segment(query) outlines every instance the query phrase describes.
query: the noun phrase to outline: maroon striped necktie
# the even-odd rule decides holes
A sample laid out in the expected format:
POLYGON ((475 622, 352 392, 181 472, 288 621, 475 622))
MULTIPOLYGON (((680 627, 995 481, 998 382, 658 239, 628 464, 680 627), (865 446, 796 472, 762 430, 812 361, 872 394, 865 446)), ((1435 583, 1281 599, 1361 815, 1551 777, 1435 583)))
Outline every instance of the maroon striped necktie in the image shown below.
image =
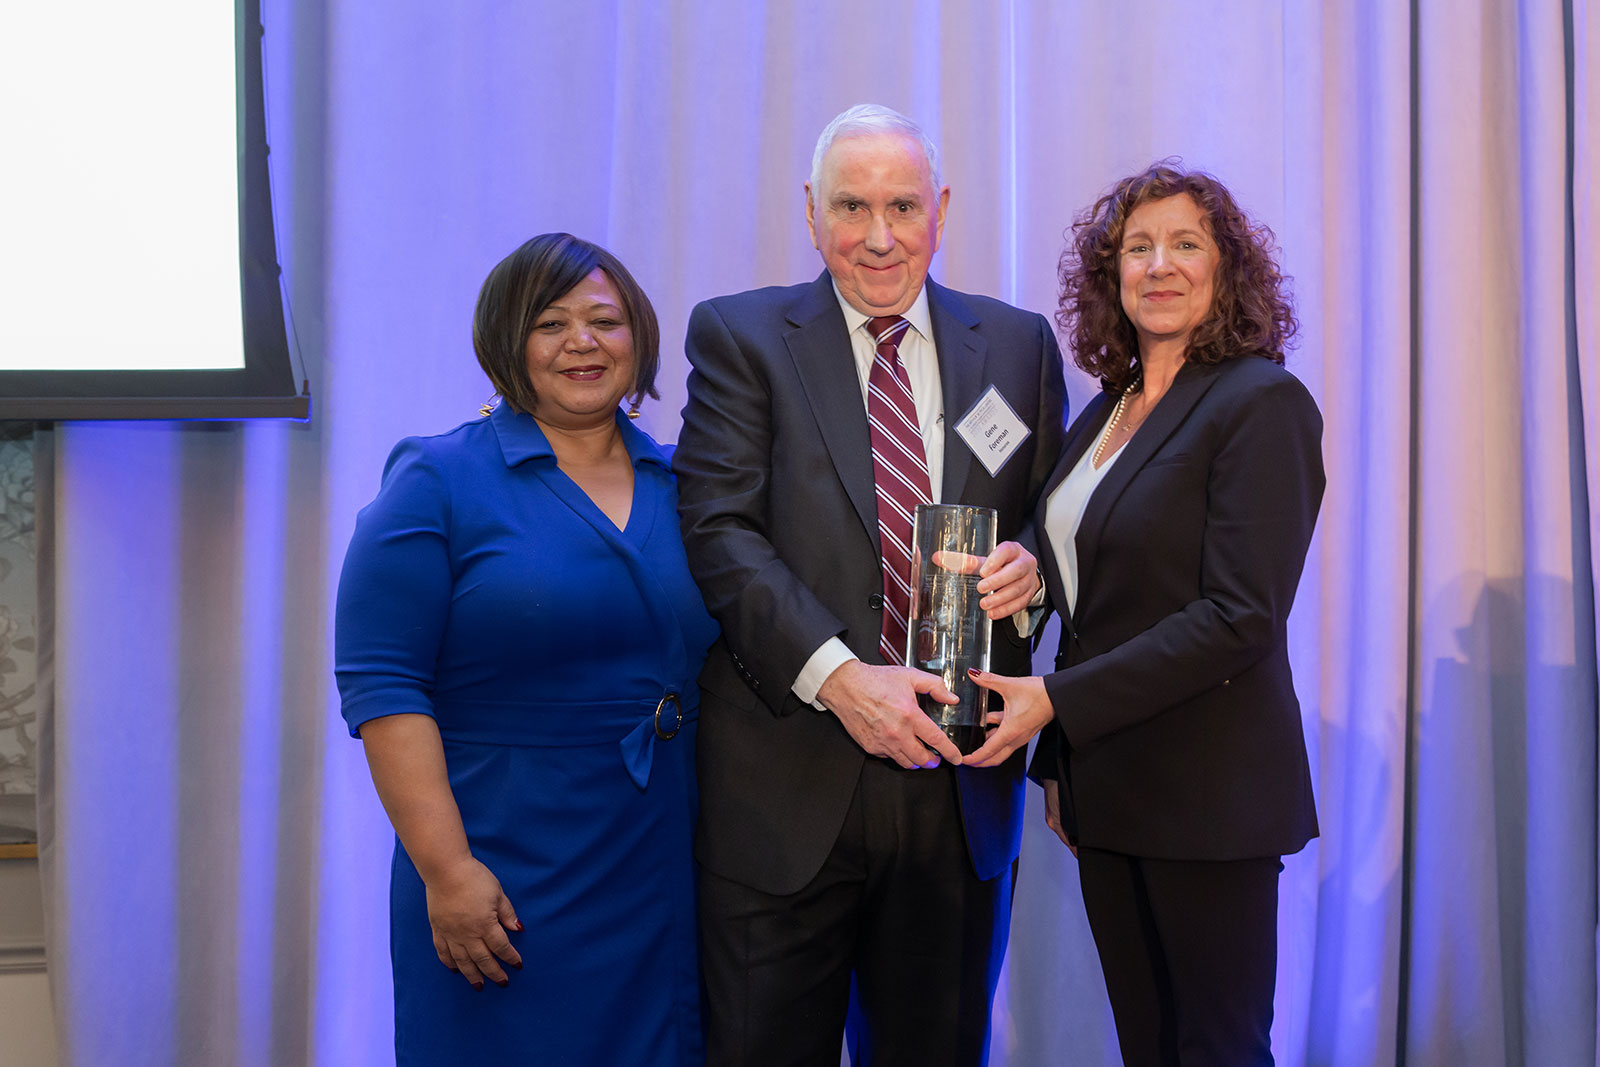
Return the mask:
POLYGON ((908 376, 898 357, 898 344, 911 324, 901 316, 872 317, 867 324, 875 343, 876 352, 869 377, 867 411, 873 458, 882 555, 884 611, 880 648, 887 663, 904 665, 911 591, 910 579, 912 520, 916 504, 932 502, 924 446, 908 376))

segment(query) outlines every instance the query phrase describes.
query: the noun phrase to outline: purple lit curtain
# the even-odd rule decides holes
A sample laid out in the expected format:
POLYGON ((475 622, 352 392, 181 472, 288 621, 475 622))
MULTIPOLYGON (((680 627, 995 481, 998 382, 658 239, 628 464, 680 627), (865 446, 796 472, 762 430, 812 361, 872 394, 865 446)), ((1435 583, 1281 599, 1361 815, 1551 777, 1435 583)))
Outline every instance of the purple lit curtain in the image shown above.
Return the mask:
MULTIPOLYGON (((1050 311, 1063 230, 1115 178, 1169 154, 1215 172, 1279 238, 1303 325, 1290 365, 1323 406, 1329 487, 1290 630, 1324 836, 1285 864, 1274 1050, 1284 1065, 1559 1065, 1596 1063, 1597 847, 1595 544, 1600 543, 1600 147, 1600 13, 1594 0, 1329 0, 1323 3, 996 2, 368 4, 265 0, 267 86, 279 239, 317 412, 313 424, 66 424, 52 436, 54 689, 41 776, 41 833, 59 1044, 65 1064, 381 1064, 391 1060, 386 885, 391 837, 358 746, 338 721, 330 667, 330 604, 344 545, 394 440, 471 419, 490 392, 470 353, 470 307, 488 267, 530 234, 562 228, 607 244, 637 273, 663 320, 662 402, 646 407, 645 427, 674 440, 683 396, 682 329, 696 299, 815 275, 801 198, 815 135, 833 114, 862 99, 891 104, 922 120, 940 145, 952 203, 935 274, 952 285, 1050 311)), ((1114 1033, 1070 858, 1030 812, 993 1064, 1116 1064, 1114 1033)), ((1075 410, 1094 384, 1069 373, 1075 410)))

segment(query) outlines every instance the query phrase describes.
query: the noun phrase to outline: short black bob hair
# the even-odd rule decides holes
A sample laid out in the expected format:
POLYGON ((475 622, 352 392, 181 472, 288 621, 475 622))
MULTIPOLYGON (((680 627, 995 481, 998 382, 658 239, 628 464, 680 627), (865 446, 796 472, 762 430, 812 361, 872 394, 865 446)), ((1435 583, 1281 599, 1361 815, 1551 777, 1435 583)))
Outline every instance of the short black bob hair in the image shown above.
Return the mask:
POLYGON ((631 331, 635 358, 635 383, 626 398, 635 411, 645 396, 660 399, 654 385, 659 363, 659 324, 652 305, 630 273, 614 255, 597 245, 564 233, 547 233, 528 240, 491 270, 480 291, 473 319, 473 344, 480 365, 503 400, 519 413, 532 413, 537 401, 527 370, 526 347, 539 315, 597 268, 605 272, 618 292, 631 331))

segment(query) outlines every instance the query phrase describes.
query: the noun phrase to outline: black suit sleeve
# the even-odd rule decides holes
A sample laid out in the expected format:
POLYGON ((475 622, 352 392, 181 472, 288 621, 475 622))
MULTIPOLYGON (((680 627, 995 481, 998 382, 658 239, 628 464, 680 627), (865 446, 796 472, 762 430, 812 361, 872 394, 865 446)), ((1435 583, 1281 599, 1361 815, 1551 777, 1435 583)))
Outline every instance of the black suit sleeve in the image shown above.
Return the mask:
MULTIPOLYGON (((1286 375, 1269 386, 1243 394, 1214 426, 1216 445, 1208 472, 1199 598, 1118 646, 1046 677, 1046 688, 1068 741, 1075 749, 1148 719, 1228 680, 1282 645, 1282 636, 1311 538, 1325 481, 1320 450, 1322 420, 1313 400, 1300 382, 1286 375)), ((1116 581, 1138 584, 1139 574, 1116 575, 1116 581)))
MULTIPOLYGON (((1033 455, 1033 465, 1028 478, 1029 495, 1022 514, 1030 517, 1034 515, 1039 496, 1047 483, 1061 454, 1067 417, 1067 408, 1062 355, 1054 331, 1043 316, 1036 316, 1040 336, 1039 423, 1034 429, 1038 436, 1033 455)), ((1033 521, 1026 521, 1016 540, 1038 559, 1041 555, 1041 541, 1033 521)), ((1048 615, 1048 597, 1046 597, 1047 612, 1040 620, 1040 629, 1048 615)))
MULTIPOLYGON (((1038 384, 1038 418, 1033 430, 1037 436, 1027 482, 1028 494, 1021 514, 1026 518, 1014 539, 1033 555, 1043 574, 1044 541, 1032 517, 1062 451, 1068 414, 1062 355, 1054 331, 1044 317, 1035 315, 1039 335, 1040 367, 1038 384)), ((1021 646, 1028 661, 1041 638, 1053 606, 1047 593, 1034 628, 1028 637, 1019 636, 1010 621, 995 624, 996 639, 1021 646)), ((1031 673, 1031 663, 1026 670, 1031 673)))
POLYGON ((755 680, 757 692, 774 712, 781 711, 795 678, 811 655, 829 639, 844 632, 845 625, 816 598, 780 558, 768 536, 773 440, 771 383, 751 354, 743 349, 712 301, 695 306, 687 328, 686 350, 690 365, 683 428, 673 462, 679 477, 679 511, 689 567, 736 658, 755 680))

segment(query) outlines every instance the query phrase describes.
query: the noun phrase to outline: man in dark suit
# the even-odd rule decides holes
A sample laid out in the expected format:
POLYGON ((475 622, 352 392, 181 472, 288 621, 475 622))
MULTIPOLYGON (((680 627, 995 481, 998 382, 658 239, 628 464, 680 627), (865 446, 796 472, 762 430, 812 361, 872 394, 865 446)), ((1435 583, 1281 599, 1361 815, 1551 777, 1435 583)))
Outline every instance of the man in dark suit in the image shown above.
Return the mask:
MULTIPOLYGON (((905 667, 905 547, 912 499, 995 507, 1002 539, 1019 538, 1060 448, 1065 393, 1059 349, 1047 320, 991 299, 957 293, 926 279, 949 203, 932 144, 909 118, 869 104, 842 113, 820 136, 806 188, 807 226, 828 270, 813 282, 716 298, 696 306, 688 327, 688 402, 674 464, 680 479, 680 512, 690 566, 724 632, 702 674, 699 748, 702 957, 709 1002, 710 1064, 836 1064, 848 1008, 856 1063, 976 1064, 986 1056, 989 1009, 1004 950, 1023 805, 1021 756, 991 770, 961 771, 959 750, 918 707, 918 693, 953 700, 938 678, 905 667)), ((987 559, 979 588, 994 623, 993 670, 1027 674, 1030 648, 1007 617, 1032 603, 1040 587, 1032 551, 1009 539, 987 559)))

